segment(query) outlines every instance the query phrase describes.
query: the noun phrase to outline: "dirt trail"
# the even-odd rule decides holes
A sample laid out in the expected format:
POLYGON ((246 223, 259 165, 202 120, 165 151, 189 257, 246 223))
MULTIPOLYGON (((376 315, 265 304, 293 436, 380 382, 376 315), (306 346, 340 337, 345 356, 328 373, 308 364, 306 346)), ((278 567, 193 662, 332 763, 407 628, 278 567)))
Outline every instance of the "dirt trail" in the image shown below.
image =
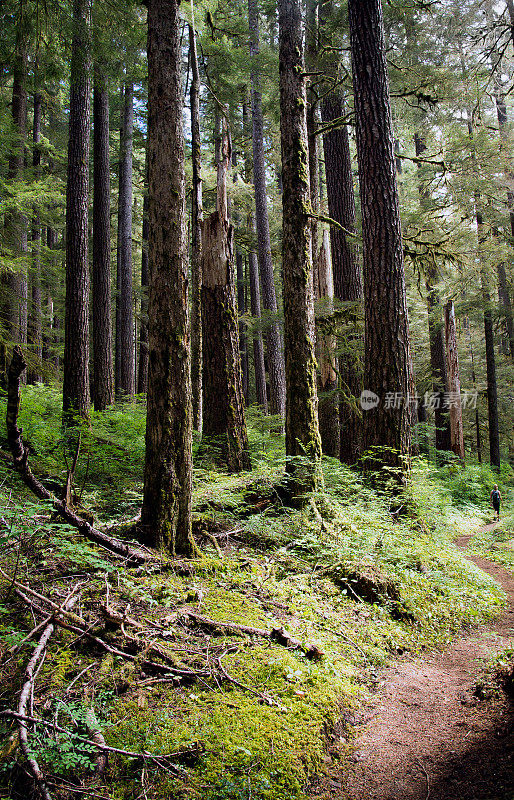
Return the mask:
MULTIPOLYGON (((445 651, 431 654, 421 659, 401 661, 384 674, 372 707, 363 719, 355 720, 356 748, 349 771, 342 774, 335 767, 327 780, 314 791, 314 796, 328 800, 472 800, 514 800, 514 713, 508 700, 480 701, 472 693, 479 669, 496 652, 514 644, 514 577, 498 564, 470 555, 466 556, 501 584, 507 595, 508 605, 494 622, 476 629, 457 640, 445 651)), ((457 540, 457 545, 464 550, 471 535, 457 540)), ((496 524, 490 524, 480 530, 492 530, 496 524)))

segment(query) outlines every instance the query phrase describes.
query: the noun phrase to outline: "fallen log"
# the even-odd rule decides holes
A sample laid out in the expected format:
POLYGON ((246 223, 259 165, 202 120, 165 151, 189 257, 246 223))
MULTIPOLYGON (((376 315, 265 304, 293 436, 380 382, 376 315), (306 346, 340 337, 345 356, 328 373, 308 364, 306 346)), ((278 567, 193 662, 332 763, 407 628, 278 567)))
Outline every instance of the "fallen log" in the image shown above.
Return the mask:
POLYGON ((64 521, 77 529, 85 538, 126 559, 127 563, 134 565, 159 561, 156 556, 141 549, 132 547, 121 540, 109 536, 95 528, 87 521, 73 512, 63 500, 59 500, 34 476, 28 462, 29 452, 22 439, 22 430, 17 424, 21 399, 20 390, 20 378, 26 366, 23 354, 19 346, 15 346, 8 372, 8 391, 6 421, 8 440, 13 460, 13 465, 27 487, 41 500, 45 500, 51 503, 54 510, 64 521))

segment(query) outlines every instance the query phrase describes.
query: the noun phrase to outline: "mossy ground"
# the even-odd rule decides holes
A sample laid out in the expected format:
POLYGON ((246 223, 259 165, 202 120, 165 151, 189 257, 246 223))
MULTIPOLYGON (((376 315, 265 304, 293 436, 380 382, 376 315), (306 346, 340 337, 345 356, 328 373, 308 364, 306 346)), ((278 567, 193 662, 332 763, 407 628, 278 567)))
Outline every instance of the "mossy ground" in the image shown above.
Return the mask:
MULTIPOLYGON (((249 435, 254 471, 231 476, 216 470, 205 455, 195 461, 194 502, 199 528, 213 531, 222 557, 207 537, 198 536, 205 555, 191 561, 190 575, 171 570, 154 574, 125 569, 57 523, 27 496, 17 477, 5 466, 0 498, 4 545, 3 568, 12 575, 21 541, 18 578, 49 595, 82 580, 81 612, 107 640, 113 633, 100 617, 108 586, 111 606, 145 621, 168 625, 172 635, 165 647, 177 665, 206 672, 194 682, 159 683, 141 672, 141 662, 130 663, 94 648, 73 633, 56 631, 36 685, 35 713, 57 715, 70 730, 71 753, 65 759, 41 730, 31 738, 43 768, 55 776, 54 797, 67 797, 62 781, 83 779, 90 755, 72 739, 84 709, 93 707, 108 745, 156 755, 191 748, 191 758, 178 758, 171 772, 144 760, 114 755, 98 792, 109 798, 250 798, 257 800, 302 800, 312 779, 327 768, 330 736, 337 730, 351 749, 350 736, 336 724, 373 687, 378 668, 402 653, 443 646, 461 627, 494 616, 504 599, 495 583, 461 556, 451 540, 480 526, 488 498, 487 475, 478 482, 475 467, 468 473, 439 470, 421 460, 415 464, 397 523, 388 498, 365 487, 358 474, 332 459, 324 459, 324 488, 303 511, 285 508, 274 487, 284 468, 282 438, 257 414, 251 413, 249 435), (180 612, 187 607, 209 618, 266 629, 281 626, 302 643, 316 644, 325 655, 319 662, 310 661, 300 649, 290 650, 266 638, 217 634, 182 622, 180 612), (366 603, 355 590, 362 572, 395 589, 366 603), (231 680, 220 672, 219 659, 231 680), (70 689, 73 679, 89 666, 70 689)), ((103 521, 130 516, 140 501, 142 453, 141 407, 136 403, 94 418, 88 446, 95 456, 81 462, 82 501, 103 521), (110 455, 96 456, 105 446, 110 455)), ((25 607, 7 590, 8 581, 1 579, 0 622, 3 643, 2 704, 13 707, 33 645, 25 644, 9 662, 4 650, 19 641, 35 623, 25 607)), ((24 428, 35 452, 32 462, 57 479, 62 478, 62 464, 49 431, 58 436, 58 402, 50 391, 39 389, 26 392, 24 428)), ((27 786, 14 766, 17 750, 4 752, 2 779, 6 796, 23 797, 27 786)), ((13 729, 4 722, 2 732, 7 738, 13 729)))

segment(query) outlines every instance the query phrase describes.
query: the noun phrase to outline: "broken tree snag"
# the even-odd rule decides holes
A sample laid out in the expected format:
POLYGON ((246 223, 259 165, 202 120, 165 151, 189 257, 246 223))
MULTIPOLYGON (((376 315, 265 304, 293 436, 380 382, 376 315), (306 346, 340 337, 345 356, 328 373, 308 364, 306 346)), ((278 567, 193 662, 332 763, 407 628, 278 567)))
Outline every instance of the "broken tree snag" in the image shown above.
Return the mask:
POLYGON ((41 500, 51 501, 53 508, 64 521, 76 528, 87 539, 122 557, 126 558, 128 563, 137 564, 158 561, 153 555, 131 547, 120 540, 108 536, 95 528, 82 518, 69 509, 65 501, 59 501, 33 474, 28 463, 28 448, 24 445, 22 437, 22 430, 17 424, 21 398, 20 389, 20 379, 26 365, 21 349, 15 345, 8 373, 8 392, 6 416, 7 435, 15 469, 20 475, 26 486, 41 500))
POLYGON ((462 407, 456 329, 454 305, 453 301, 449 301, 445 307, 445 329, 448 384, 449 389, 448 400, 450 423, 451 451, 464 463, 465 457, 463 434, 462 407))
POLYGON ((223 121, 221 151, 217 169, 217 210, 202 223, 202 266, 203 282, 201 292, 202 304, 203 392, 203 434, 207 444, 219 449, 219 460, 226 465, 230 472, 237 472, 251 468, 249 453, 242 384, 233 258, 234 230, 228 219, 227 176, 231 155, 231 144, 225 115, 223 121))

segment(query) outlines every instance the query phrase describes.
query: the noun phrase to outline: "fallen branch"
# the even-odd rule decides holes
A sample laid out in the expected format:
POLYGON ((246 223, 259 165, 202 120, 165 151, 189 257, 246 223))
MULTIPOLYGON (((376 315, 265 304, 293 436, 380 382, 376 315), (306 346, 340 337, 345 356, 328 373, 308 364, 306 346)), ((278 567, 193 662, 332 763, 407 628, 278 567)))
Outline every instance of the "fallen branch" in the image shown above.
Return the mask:
POLYGON ((95 528, 87 521, 70 510, 65 501, 60 501, 34 476, 28 463, 28 448, 24 445, 22 437, 22 429, 17 426, 20 403, 20 376, 27 367, 21 349, 15 345, 8 373, 8 391, 6 423, 9 444, 13 460, 14 467, 24 482, 39 499, 51 502, 53 508, 63 520, 74 527, 87 539, 100 545, 110 551, 127 559, 130 564, 139 564, 158 561, 156 557, 141 550, 132 547, 120 540, 109 536, 95 528))
MULTIPOLYGON (((193 747, 166 754, 154 754, 147 752, 137 752, 114 747, 104 744, 100 744, 92 739, 75 733, 73 733, 73 737, 83 743, 102 750, 107 753, 119 754, 127 757, 153 761, 160 765, 160 761, 169 760, 178 760, 188 758, 195 756, 201 752, 201 748, 197 742, 193 747)), ((7 709, 0 711, 0 718, 9 718, 17 720, 22 726, 26 728, 26 723, 39 724, 62 733, 70 734, 69 730, 52 722, 7 709)))
MULTIPOLYGON (((35 605, 28 595, 32 595, 44 604, 48 605, 53 612, 52 617, 52 624, 56 624, 76 634, 80 637, 84 637, 112 655, 120 657, 132 662, 141 662, 140 656, 129 653, 124 650, 109 644, 95 634, 91 633, 85 620, 70 612, 34 590, 16 581, 14 585, 14 592, 31 608, 35 608, 42 613, 47 613, 35 605)), ((146 652, 151 652, 164 660, 164 664, 146 659, 142 660, 141 667, 143 671, 150 671, 163 673, 178 680, 194 680, 211 676, 210 670, 192 670, 173 666, 173 657, 154 644, 145 647, 146 652)), ((134 637, 126 637, 139 647, 143 647, 134 637)), ((0 567, 0 574, 6 575, 0 567)))
MULTIPOLYGON (((38 669, 45 656, 48 642, 54 630, 54 625, 51 621, 45 627, 31 658, 26 667, 24 675, 24 681, 18 703, 18 719, 25 717, 29 699, 33 693, 35 677, 38 669)), ((45 800, 52 800, 50 793, 46 785, 42 771, 36 759, 32 754, 29 747, 27 726, 19 723, 19 739, 21 749, 26 759, 35 782, 45 800)), ((72 596, 77 592, 75 587, 64 602, 64 608, 68 609, 78 599, 72 596)))
POLYGON ((189 609, 181 609, 181 617, 190 618, 196 622, 200 626, 212 631, 229 634, 257 636, 270 639, 290 649, 299 649, 303 651, 307 658, 314 660, 320 660, 324 654, 315 644, 304 644, 290 635, 283 626, 277 628, 273 628, 269 631, 237 623, 216 621, 203 616, 189 609))

